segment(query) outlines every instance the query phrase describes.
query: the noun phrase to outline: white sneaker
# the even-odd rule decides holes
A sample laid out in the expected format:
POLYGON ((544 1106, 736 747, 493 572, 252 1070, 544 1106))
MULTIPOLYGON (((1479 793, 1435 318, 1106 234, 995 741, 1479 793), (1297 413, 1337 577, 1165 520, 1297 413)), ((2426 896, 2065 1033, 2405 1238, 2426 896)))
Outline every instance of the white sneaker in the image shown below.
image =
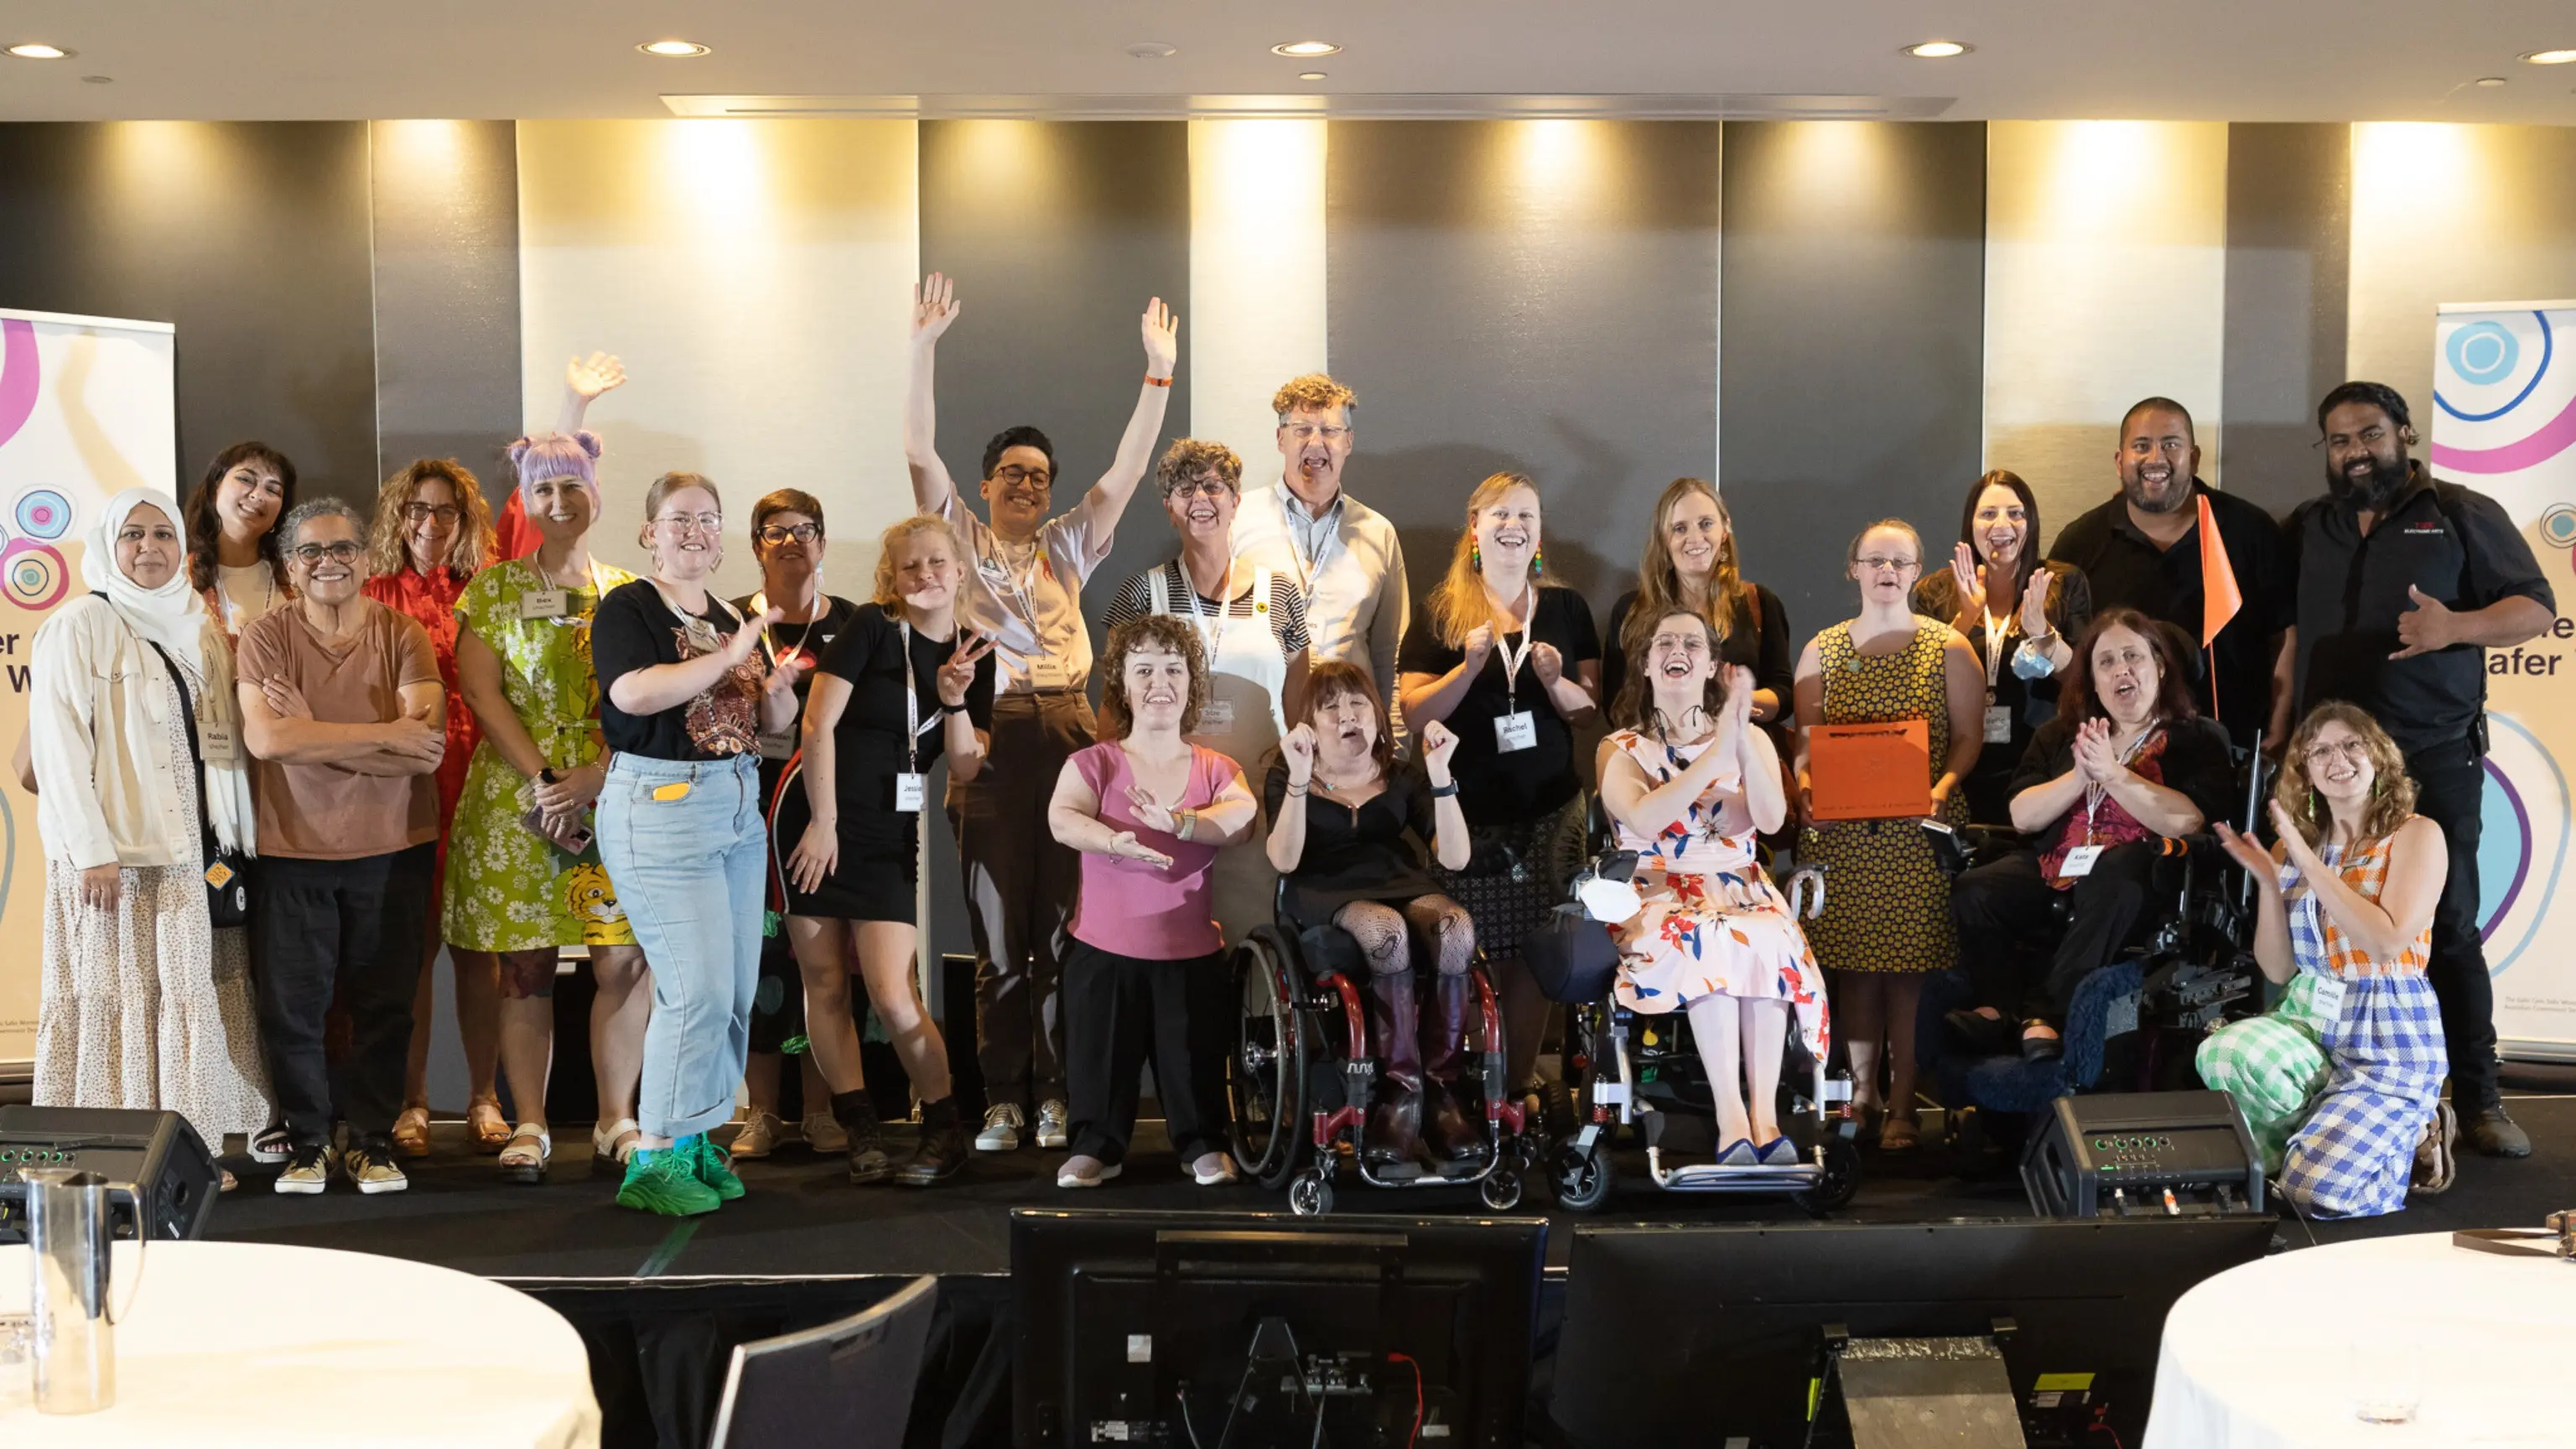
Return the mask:
POLYGON ((1069 1109, 1063 1099, 1047 1099, 1038 1109, 1035 1136, 1036 1145, 1043 1149, 1061 1149, 1068 1146, 1069 1109))
POLYGON ((806 1115, 802 1120, 800 1129, 803 1139, 809 1148, 817 1154, 831 1156, 843 1154, 849 1149, 848 1133, 829 1112, 806 1115))
POLYGON ((975 1150, 987 1152, 1010 1151, 1019 1147, 1019 1134, 1024 1122, 1021 1108, 1015 1104, 997 1104, 987 1109, 983 1127, 974 1140, 975 1150))
POLYGON ((1059 1167, 1055 1185, 1062 1189, 1095 1188, 1121 1175, 1123 1164, 1106 1164, 1087 1156, 1074 1156, 1059 1167))
POLYGON ((1193 1178, 1197 1185, 1204 1186, 1232 1185, 1240 1180, 1229 1154, 1223 1152, 1211 1151, 1182 1166, 1182 1171, 1193 1178))

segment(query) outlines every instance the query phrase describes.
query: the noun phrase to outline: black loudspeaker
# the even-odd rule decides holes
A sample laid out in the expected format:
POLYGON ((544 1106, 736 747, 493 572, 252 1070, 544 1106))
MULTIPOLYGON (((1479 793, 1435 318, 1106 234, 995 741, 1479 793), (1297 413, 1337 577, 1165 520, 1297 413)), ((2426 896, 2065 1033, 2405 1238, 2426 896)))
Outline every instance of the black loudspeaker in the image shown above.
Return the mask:
POLYGON ((2264 1174, 2260 1153, 2232 1100, 2219 1091, 2084 1095, 2057 1099, 2053 1117, 2030 1139, 2021 1172, 2035 1214, 2049 1218, 2222 1217, 2264 1214, 2264 1174))
POLYGON ((204 1235, 220 1185, 220 1171, 206 1145, 179 1114, 165 1111, 0 1106, 0 1243, 25 1241, 25 1183, 16 1172, 22 1166, 74 1166, 107 1179, 115 1238, 194 1239, 204 1235))

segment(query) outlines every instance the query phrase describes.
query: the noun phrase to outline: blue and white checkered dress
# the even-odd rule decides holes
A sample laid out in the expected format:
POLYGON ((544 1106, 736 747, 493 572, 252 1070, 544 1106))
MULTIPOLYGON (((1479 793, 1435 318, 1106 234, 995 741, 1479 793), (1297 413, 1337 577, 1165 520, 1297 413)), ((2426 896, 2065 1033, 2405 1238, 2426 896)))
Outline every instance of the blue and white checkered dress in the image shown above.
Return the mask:
MULTIPOLYGON (((2435 1108, 2448 1065, 2438 1003, 2424 972, 2429 930, 2391 961, 2372 960, 2322 912, 2314 891, 2300 890, 2287 901, 2289 930, 2297 970, 2281 1003, 2265 1016, 2226 1027, 2204 1042, 2197 1059, 2203 1080, 2235 1098, 2293 1203, 2317 1217, 2372 1216, 2403 1209, 2418 1143, 2435 1108), (2336 982, 2342 983, 2341 1004, 2328 1011, 2336 982)), ((2382 837, 2343 861, 2337 849, 2323 851, 2325 861, 2356 894, 2376 901, 2384 884, 2392 841, 2382 837)), ((2285 894, 2298 885, 2298 872, 2284 863, 2280 878, 2285 894)))

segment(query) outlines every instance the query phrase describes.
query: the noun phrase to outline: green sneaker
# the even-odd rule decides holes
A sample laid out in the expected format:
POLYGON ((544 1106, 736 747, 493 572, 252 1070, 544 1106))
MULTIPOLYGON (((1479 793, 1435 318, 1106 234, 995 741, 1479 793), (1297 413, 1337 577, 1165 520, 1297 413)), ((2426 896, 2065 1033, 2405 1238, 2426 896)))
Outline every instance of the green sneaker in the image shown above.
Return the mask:
POLYGON ((692 1154, 676 1145, 663 1149, 636 1148, 630 1155, 616 1200, 620 1206, 670 1216, 689 1216, 714 1211, 722 1201, 714 1189, 697 1179, 692 1154))
POLYGON ((741 1179, 729 1168, 730 1154, 715 1144, 710 1135, 698 1134, 686 1140, 694 1149, 693 1165, 697 1179, 715 1192, 722 1201, 733 1201, 742 1197, 746 1189, 741 1179))

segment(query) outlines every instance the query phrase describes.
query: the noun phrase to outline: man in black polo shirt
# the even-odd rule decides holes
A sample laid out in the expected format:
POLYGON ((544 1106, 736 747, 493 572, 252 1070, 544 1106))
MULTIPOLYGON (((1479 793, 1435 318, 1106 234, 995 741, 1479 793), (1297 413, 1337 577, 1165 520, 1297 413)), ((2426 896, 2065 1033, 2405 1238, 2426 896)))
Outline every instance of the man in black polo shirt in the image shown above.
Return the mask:
POLYGON ((2278 523, 2258 505, 2210 488, 2195 476, 2201 456, 2187 409, 2171 399, 2153 396, 2134 405, 2123 418, 2115 464, 2121 493, 2063 526, 2048 556, 2086 572, 2096 611, 2126 606, 2178 627, 2193 642, 2201 639, 2203 594, 2196 500, 2207 496, 2244 605, 2220 633, 2193 686, 2197 705, 2225 725, 2234 746, 2250 749, 2255 732, 2272 715, 2273 668, 2282 634, 2291 621, 2290 556, 2278 523))
POLYGON ((2479 933, 2478 853, 2484 784, 2486 648, 2517 646, 2550 628, 2555 600, 2528 545, 2501 506, 2483 494, 2434 478, 2406 452, 2416 439, 2403 398, 2383 384, 2355 381, 2334 388, 2318 407, 2329 492, 2294 511, 2289 532, 2298 574, 2295 626, 2283 656, 2290 677, 2275 728, 2286 730, 2295 707, 2341 698, 2369 710, 2403 752, 2418 790, 2417 811, 2441 825, 2450 865, 2433 924, 2428 974, 2441 1006, 2454 1106, 2476 1149, 2487 1156, 2528 1156, 2530 1138, 2505 1112, 2498 1091, 2492 988, 2479 933))

